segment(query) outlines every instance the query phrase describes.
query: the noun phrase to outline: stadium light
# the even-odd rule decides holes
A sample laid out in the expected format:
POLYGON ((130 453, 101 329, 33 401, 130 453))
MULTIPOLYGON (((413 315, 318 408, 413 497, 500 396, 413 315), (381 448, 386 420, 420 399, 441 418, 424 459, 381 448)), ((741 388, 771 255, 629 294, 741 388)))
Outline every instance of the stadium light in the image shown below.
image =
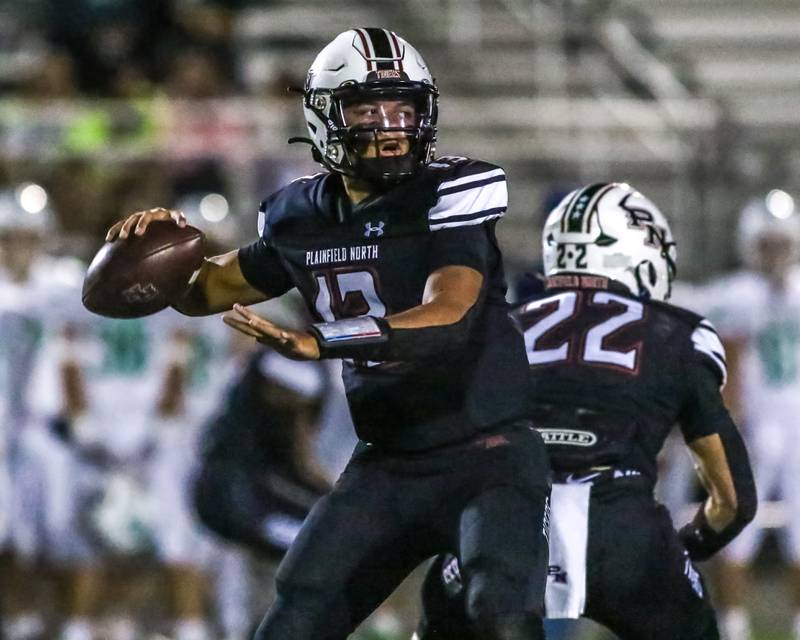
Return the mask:
POLYGON ((202 198, 199 205, 199 210, 202 217, 209 222, 218 222, 224 219, 229 214, 229 205, 227 200, 224 196, 215 193, 211 193, 202 198))
POLYGON ((794 200, 791 195, 784 191, 779 189, 774 189, 767 194, 766 199, 766 206, 771 215, 780 219, 787 219, 792 215, 795 209, 795 205, 794 200))
POLYGON ((18 186, 14 194, 21 208, 26 212, 32 214, 39 214, 47 207, 48 197, 44 188, 39 185, 32 183, 25 183, 18 186))

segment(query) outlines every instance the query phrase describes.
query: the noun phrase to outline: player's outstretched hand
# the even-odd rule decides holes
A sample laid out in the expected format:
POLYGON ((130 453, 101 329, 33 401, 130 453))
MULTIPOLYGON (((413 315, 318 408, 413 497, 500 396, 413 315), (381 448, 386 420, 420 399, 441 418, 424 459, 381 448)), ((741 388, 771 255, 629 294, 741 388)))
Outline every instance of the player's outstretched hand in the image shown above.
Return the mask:
POLYGON ((254 338, 259 342, 271 347, 284 356, 296 360, 318 360, 320 355, 317 341, 311 334, 283 328, 252 312, 242 305, 236 304, 231 312, 226 313, 223 317, 224 322, 235 329, 254 338))
POLYGON ((135 212, 124 219, 114 224, 108 231, 106 237, 106 242, 112 242, 115 238, 126 239, 132 231, 136 235, 143 235, 151 221, 158 220, 171 220, 181 227, 185 227, 187 223, 185 215, 181 211, 158 207, 147 210, 135 212))

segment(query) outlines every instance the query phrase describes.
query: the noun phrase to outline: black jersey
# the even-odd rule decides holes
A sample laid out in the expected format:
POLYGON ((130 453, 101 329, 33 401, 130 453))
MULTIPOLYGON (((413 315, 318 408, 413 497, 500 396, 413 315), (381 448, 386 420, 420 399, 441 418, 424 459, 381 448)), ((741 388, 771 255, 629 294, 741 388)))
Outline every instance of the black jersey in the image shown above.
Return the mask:
POLYGON ((642 301, 629 295, 626 288, 606 279, 592 276, 564 275, 548 279, 548 290, 543 297, 520 306, 511 314, 524 332, 529 368, 531 412, 536 426, 544 437, 555 471, 571 471, 606 465, 638 470, 655 479, 655 458, 671 428, 679 423, 687 442, 716 432, 721 420, 729 420, 719 391, 726 377, 725 353, 712 324, 698 315, 666 303, 642 301))
POLYGON ((487 427, 523 416, 526 366, 522 340, 509 321, 501 256, 493 226, 506 210, 507 195, 504 171, 494 165, 464 158, 441 158, 431 163, 415 176, 354 206, 347 199, 340 176, 327 173, 300 179, 279 190, 261 205, 258 241, 239 250, 240 268, 250 284, 274 298, 297 286, 315 318, 327 322, 364 315, 387 316, 421 305, 427 277, 442 266, 463 265, 480 271, 484 277, 483 293, 473 316, 467 345, 419 362, 344 362, 343 373, 349 404, 358 436, 364 441, 392 449, 423 449, 461 440, 487 427))

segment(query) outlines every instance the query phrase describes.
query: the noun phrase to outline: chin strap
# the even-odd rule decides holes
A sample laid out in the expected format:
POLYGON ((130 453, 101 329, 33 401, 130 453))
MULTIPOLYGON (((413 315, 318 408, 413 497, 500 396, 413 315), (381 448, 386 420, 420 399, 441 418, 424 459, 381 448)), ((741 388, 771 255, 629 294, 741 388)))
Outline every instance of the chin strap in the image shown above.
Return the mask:
POLYGON ((312 156, 315 162, 324 164, 323 159, 321 154, 314 143, 310 138, 299 136, 293 136, 288 139, 288 144, 302 143, 310 145, 312 149, 312 156))

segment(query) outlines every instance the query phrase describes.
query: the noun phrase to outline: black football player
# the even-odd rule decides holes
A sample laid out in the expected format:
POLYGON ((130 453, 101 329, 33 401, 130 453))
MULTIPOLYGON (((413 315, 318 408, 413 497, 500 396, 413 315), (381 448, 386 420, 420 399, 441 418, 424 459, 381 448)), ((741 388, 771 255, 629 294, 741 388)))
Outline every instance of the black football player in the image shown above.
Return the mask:
POLYGON ((331 487, 313 455, 313 440, 322 406, 325 377, 323 365, 315 362, 291 361, 269 350, 259 349, 250 356, 241 374, 228 391, 220 409, 208 423, 204 436, 193 492, 195 510, 203 524, 223 538, 245 547, 270 560, 280 560, 286 552, 312 506, 331 487))
MULTIPOLYGON (((505 176, 501 167, 463 157, 433 157, 437 118, 437 89, 422 57, 407 41, 384 29, 362 28, 343 32, 319 54, 308 72, 303 103, 314 155, 328 171, 295 181, 262 202, 257 242, 204 263, 185 296, 173 306, 191 316, 230 310, 225 322, 294 359, 343 358, 344 380, 354 424, 362 443, 332 491, 315 506, 277 573, 277 598, 257 633, 259 640, 343 640, 423 559, 448 550, 461 560, 469 622, 481 639, 524 640, 543 637, 541 619, 546 569, 545 515, 549 489, 549 468, 542 439, 525 418, 526 363, 523 341, 508 317, 502 261, 493 228, 508 206, 505 176), (286 330, 247 310, 246 305, 281 295, 297 287, 318 322, 305 331, 286 330)), ((108 239, 144 232, 151 220, 168 219, 185 224, 180 212, 157 209, 134 214, 110 229, 108 239)))
MULTIPOLYGON (((625 640, 692 640, 719 638, 716 622, 703 581, 692 563, 709 558, 737 535, 756 513, 756 495, 747 452, 719 392, 726 379, 725 353, 713 326, 700 316, 666 303, 675 271, 675 245, 666 219, 647 198, 623 183, 594 184, 570 193, 548 216, 543 235, 546 293, 511 313, 524 336, 529 367, 531 415, 547 446, 554 474, 550 522, 550 555, 546 599, 547 618, 592 618, 625 640), (656 457, 674 424, 678 424, 709 495, 691 522, 676 532, 666 509, 655 501, 656 457)), ((478 640, 466 626, 459 562, 443 555, 431 567, 424 586, 424 613, 417 635, 420 640, 478 640)))

